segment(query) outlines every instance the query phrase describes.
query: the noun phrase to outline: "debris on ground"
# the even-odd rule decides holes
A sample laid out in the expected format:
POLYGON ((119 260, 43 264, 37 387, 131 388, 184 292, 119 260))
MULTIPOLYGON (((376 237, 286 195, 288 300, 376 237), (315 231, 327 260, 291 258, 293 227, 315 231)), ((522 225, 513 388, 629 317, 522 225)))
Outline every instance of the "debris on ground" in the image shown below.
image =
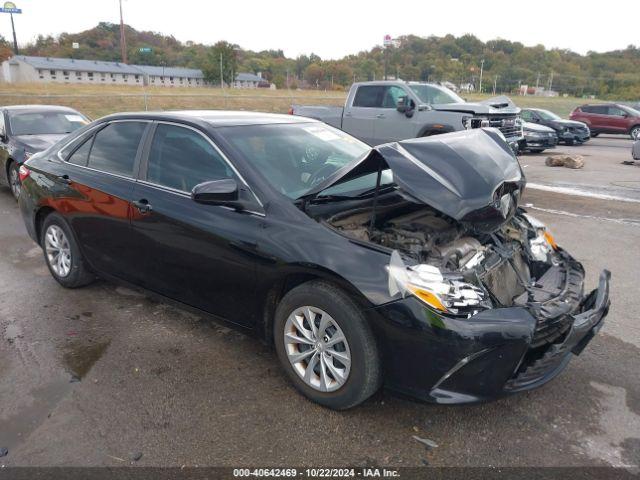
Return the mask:
POLYGON ((412 437, 413 439, 429 448, 437 448, 438 444, 433 441, 429 439, 423 438, 413 435, 412 437))
POLYGON ((574 169, 578 169, 583 168, 585 163, 583 156, 579 155, 555 155, 551 156, 548 156, 545 162, 546 165, 552 167, 564 167, 574 169))
POLYGON ((143 454, 142 452, 135 452, 130 455, 130 459, 134 462, 136 462, 140 460, 142 458, 143 454))
POLYGON ((0 457, 3 457, 8 455, 9 451, 8 449, 4 447, 0 447, 0 457))

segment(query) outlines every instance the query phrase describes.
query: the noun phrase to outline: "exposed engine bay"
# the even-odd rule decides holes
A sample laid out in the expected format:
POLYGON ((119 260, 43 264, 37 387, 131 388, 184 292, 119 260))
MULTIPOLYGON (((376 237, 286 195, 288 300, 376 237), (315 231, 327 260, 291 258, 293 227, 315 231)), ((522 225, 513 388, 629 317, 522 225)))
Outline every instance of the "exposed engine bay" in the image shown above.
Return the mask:
MULTIPOLYGON (((553 266, 558 267, 561 260, 543 226, 521 209, 494 232, 477 232, 472 225, 465 225, 427 206, 400 201, 377 205, 375 223, 371 225, 371 208, 365 208, 341 212, 325 219, 332 227, 355 239, 380 245, 398 251, 406 264, 416 263, 407 270, 417 273, 417 283, 424 279, 430 290, 436 292, 439 288, 454 298, 449 306, 442 306, 450 312, 463 314, 470 307, 478 308, 496 306, 527 305, 531 302, 543 301, 558 293, 553 289, 545 290, 537 283, 553 266), (433 288, 433 274, 441 278, 438 282, 444 282, 441 287, 433 288)), ((563 282, 558 278, 558 287, 563 282)))

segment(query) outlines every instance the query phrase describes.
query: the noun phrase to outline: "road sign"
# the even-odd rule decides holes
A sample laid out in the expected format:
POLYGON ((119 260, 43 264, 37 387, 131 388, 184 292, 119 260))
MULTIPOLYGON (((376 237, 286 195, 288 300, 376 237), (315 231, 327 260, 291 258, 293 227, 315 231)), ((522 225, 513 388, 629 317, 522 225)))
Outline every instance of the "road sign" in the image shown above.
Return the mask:
POLYGON ((22 10, 16 7, 16 3, 8 1, 4 3, 3 7, 0 7, 0 13, 21 14, 22 10))
POLYGON ((74 49, 78 49, 80 48, 80 44, 77 42, 73 42, 72 44, 72 48, 74 49))
POLYGON ((140 47, 139 50, 140 53, 152 53, 152 51, 153 51, 151 47, 140 47))

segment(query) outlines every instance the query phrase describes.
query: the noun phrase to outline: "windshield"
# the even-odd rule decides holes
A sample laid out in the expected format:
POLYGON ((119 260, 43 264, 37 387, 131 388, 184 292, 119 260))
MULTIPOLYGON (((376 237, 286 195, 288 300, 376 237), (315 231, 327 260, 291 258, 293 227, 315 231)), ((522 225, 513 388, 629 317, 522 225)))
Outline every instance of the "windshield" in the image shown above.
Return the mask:
POLYGON ((546 110, 537 110, 538 115, 543 119, 546 120, 561 120, 561 117, 550 111, 546 110))
MULTIPOLYGON (((293 199, 303 196, 315 186, 349 163, 361 157, 369 151, 370 147, 360 141, 341 131, 320 123, 304 123, 300 124, 286 124, 224 127, 218 130, 271 185, 283 194, 293 199)), ((370 188, 375 186, 375 179, 370 188)))
POLYGON ((17 136, 22 135, 57 134, 65 134, 70 133, 87 124, 88 120, 79 113, 71 112, 14 112, 9 114, 9 120, 12 133, 17 136))
POLYGON ((463 99, 447 88, 434 85, 424 84, 409 84, 409 86, 413 92, 417 95, 422 102, 426 104, 441 104, 466 103, 463 99))

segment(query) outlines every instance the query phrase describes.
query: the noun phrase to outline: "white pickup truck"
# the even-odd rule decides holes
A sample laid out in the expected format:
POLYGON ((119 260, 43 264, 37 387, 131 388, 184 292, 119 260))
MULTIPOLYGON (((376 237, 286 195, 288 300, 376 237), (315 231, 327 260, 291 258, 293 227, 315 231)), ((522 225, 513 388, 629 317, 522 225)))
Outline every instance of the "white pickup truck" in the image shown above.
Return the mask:
POLYGON ((394 141, 427 136, 473 128, 492 127, 498 128, 515 151, 523 136, 522 121, 520 117, 520 109, 508 98, 503 96, 476 103, 467 102, 452 91, 442 86, 427 83, 396 81, 376 81, 370 82, 354 83, 350 90, 344 107, 291 105, 290 114, 317 119, 342 130, 373 146, 394 141))

